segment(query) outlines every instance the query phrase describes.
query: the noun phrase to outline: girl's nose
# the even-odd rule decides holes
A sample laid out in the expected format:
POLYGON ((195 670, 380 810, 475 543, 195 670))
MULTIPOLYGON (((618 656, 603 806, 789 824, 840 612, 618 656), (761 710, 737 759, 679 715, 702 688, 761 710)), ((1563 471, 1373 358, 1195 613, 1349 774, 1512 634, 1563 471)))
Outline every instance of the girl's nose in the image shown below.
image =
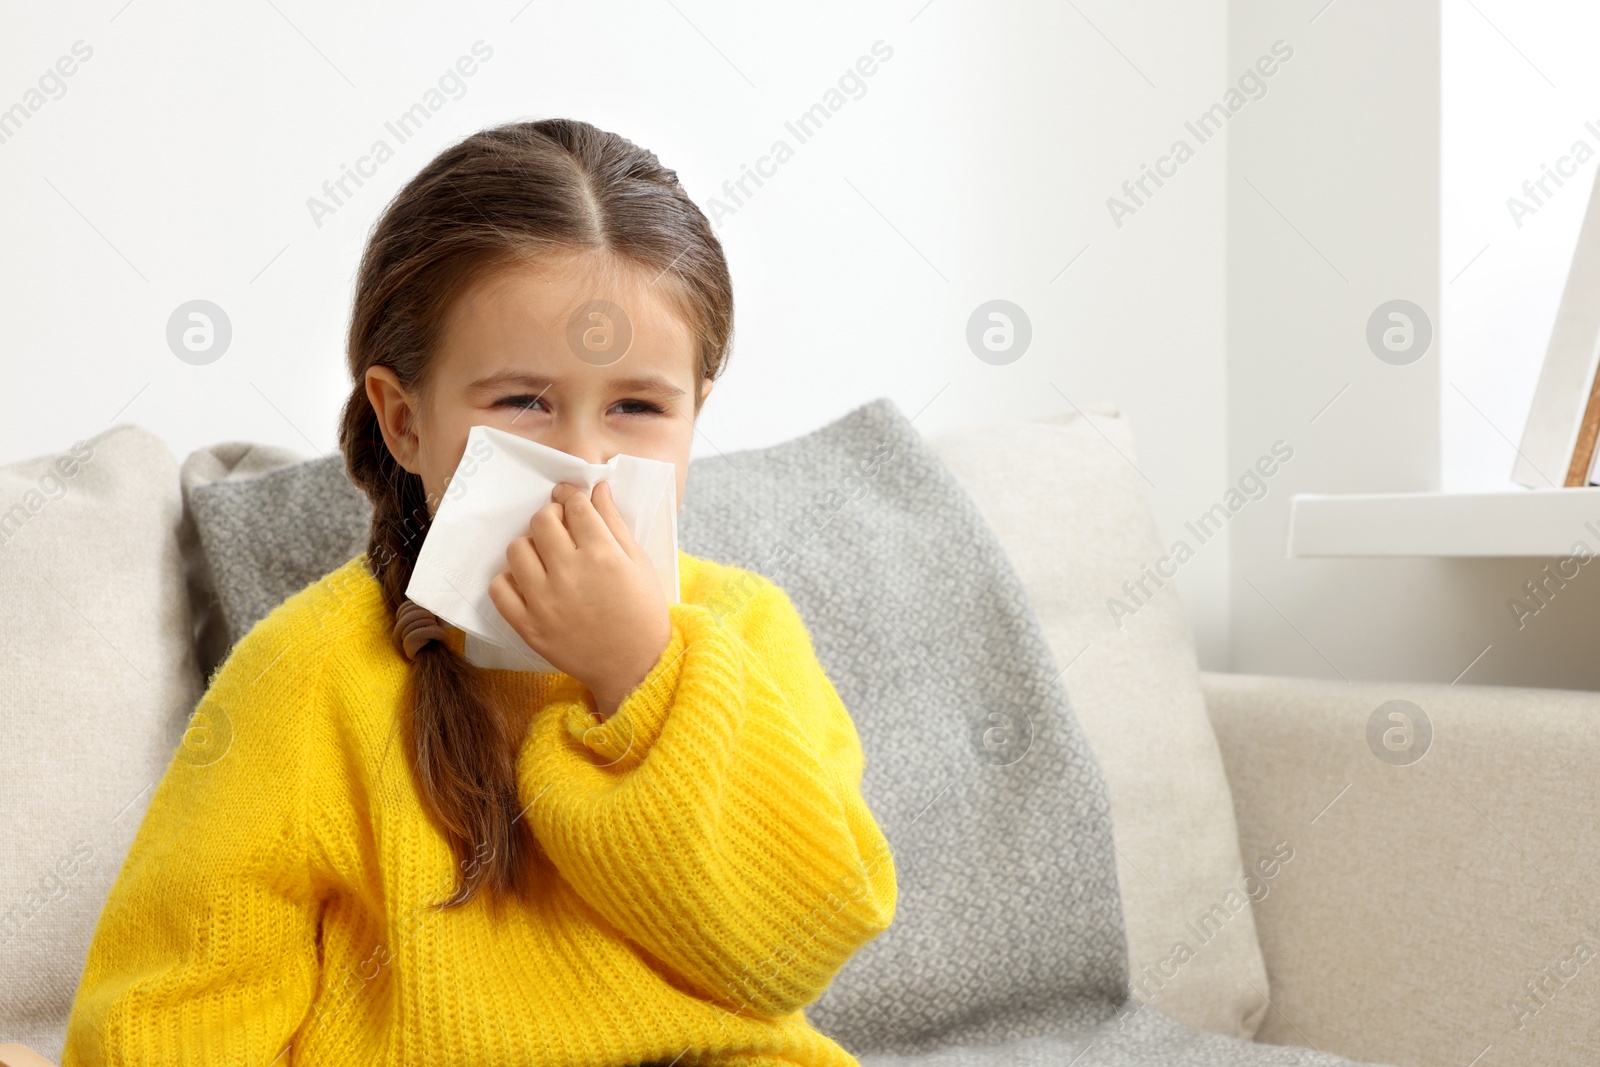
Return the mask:
POLYGON ((594 438, 581 435, 558 435, 552 438, 547 438, 540 442, 591 464, 603 464, 610 456, 604 444, 594 438))

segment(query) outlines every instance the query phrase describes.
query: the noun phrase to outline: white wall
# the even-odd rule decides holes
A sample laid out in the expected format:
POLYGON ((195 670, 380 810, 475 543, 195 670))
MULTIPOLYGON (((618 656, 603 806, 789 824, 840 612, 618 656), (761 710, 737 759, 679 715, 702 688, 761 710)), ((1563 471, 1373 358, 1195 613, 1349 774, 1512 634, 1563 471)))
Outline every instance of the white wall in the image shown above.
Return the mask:
MULTIPOLYGON (((881 38, 894 54, 832 120, 720 227, 736 280, 738 337, 730 371, 703 416, 696 453, 762 445, 802 433, 884 394, 923 428, 1045 415, 1108 399, 1128 410, 1164 537, 1209 504, 1225 481, 1223 141, 1207 144, 1119 227, 1105 203, 1182 135, 1182 122, 1215 100, 1228 78, 1222 1, 1125 6, 1105 0, 998 6, 949 1, 768 7, 702 2, 665 3, 388 5, 382 10, 281 0, 275 5, 109 3, 16 7, 0 40, 0 109, 25 100, 25 89, 81 39, 93 53, 0 149, 0 191, 9 209, 0 259, 7 325, 0 349, 0 462, 62 448, 124 420, 163 434, 177 457, 217 440, 265 440, 310 454, 335 448, 334 419, 347 387, 341 352, 353 273, 365 233, 387 198, 439 148, 479 127, 510 119, 573 114, 654 148, 703 206, 881 38), (480 39, 494 54, 319 228, 306 205, 480 39), (964 344, 966 318, 979 303, 999 296, 1022 305, 1034 323, 1032 349, 1006 367, 979 362, 964 344), (235 331, 229 352, 207 367, 180 363, 165 345, 165 323, 178 304, 201 297, 223 307, 235 331)), ((1227 547, 1222 537, 1182 569, 1178 582, 1208 665, 1226 665, 1227 547)))
POLYGON ((696 453, 756 446, 792 437, 885 394, 923 428, 1045 415, 1110 399, 1129 411, 1162 540, 1197 548, 1177 579, 1205 667, 1274 673, 1600 686, 1588 635, 1600 621, 1600 582, 1577 582, 1521 629, 1506 605, 1546 560, 1287 560, 1283 548, 1292 492, 1504 486, 1597 159, 1518 229, 1504 202, 1582 136, 1600 150, 1600 96, 1585 47, 1599 16, 1564 2, 1380 5, 1349 0, 983 6, 949 0, 760 11, 725 3, 620 3, 586 11, 520 3, 390 7, 385 14, 307 4, 150 6, 112 2, 93 9, 17 8, 0 43, 0 108, 11 108, 77 41, 93 51, 0 147, 0 190, 9 208, 0 261, 6 328, 0 347, 0 463, 63 447, 123 420, 161 433, 177 456, 224 439, 268 441, 310 454, 335 447, 334 419, 347 387, 341 353, 353 272, 365 233, 387 198, 439 148, 477 128, 506 119, 576 114, 655 148, 705 206, 879 39, 894 52, 852 100, 719 227, 735 274, 739 318, 732 368, 703 417, 696 453), (306 206, 477 42, 494 54, 320 227, 306 206), (1432 352, 1407 368, 1377 362, 1362 340, 1371 309, 1397 296, 1421 303, 1438 327, 1432 352), (1034 324, 1031 350, 1005 367, 978 361, 963 339, 970 311, 994 297, 1021 304, 1034 324), (234 325, 232 348, 208 367, 179 362, 163 338, 172 309, 195 297, 219 303, 234 325), (1220 535, 1201 543, 1187 528, 1280 439, 1296 450, 1220 535), (1279 40, 1294 51, 1211 139, 1188 128, 1279 40), (1134 200, 1122 188, 1159 165, 1170 175, 1134 200), (1194 153, 1180 165, 1162 160, 1181 138, 1194 153), (1137 209, 1114 218, 1112 196, 1137 209))
POLYGON ((1459 650, 1455 636, 1423 631, 1397 642, 1392 623, 1413 614, 1431 616, 1444 591, 1428 564, 1407 560, 1291 560, 1284 558, 1289 496, 1296 491, 1378 491, 1434 488, 1437 477, 1437 352, 1405 367, 1381 362, 1365 345, 1365 328, 1372 310, 1389 300, 1410 299, 1437 319, 1438 4, 1280 3, 1270 0, 1234 0, 1230 21, 1231 67, 1241 70, 1280 38, 1296 48, 1275 97, 1241 116, 1230 131, 1229 232, 1229 467, 1243 471, 1280 438, 1295 451, 1274 479, 1270 495, 1235 516, 1232 549, 1232 665, 1235 670, 1314 675, 1435 677, 1459 650), (1397 588, 1413 590, 1405 606, 1393 605, 1397 588))
POLYGON ((1541 559, 1286 559, 1284 547, 1290 493, 1505 488, 1588 191, 1571 184, 1517 232, 1503 201, 1580 134, 1593 79, 1583 47, 1591 38, 1575 4, 1422 3, 1401 5, 1237 0, 1230 9, 1230 47, 1235 68, 1272 36, 1303 42, 1304 60, 1275 106, 1258 110, 1231 130, 1229 202, 1229 456, 1238 469, 1276 435, 1297 441, 1297 453, 1272 495, 1233 520, 1231 669, 1262 673, 1600 688, 1592 635, 1600 624, 1600 581, 1579 578, 1534 617, 1519 621, 1508 605, 1549 561, 1541 559), (1408 367, 1385 364, 1369 351, 1362 332, 1372 310, 1394 297, 1410 299, 1425 308, 1437 327, 1434 349, 1408 367), (1347 383, 1349 387, 1314 422, 1308 417, 1347 383))
POLYGON ((1448 3, 1443 8, 1441 261, 1445 383, 1441 396, 1443 483, 1448 489, 1506 488, 1522 432, 1600 156, 1600 71, 1593 66, 1591 45, 1600 33, 1600 9, 1570 0, 1544 0, 1538 3, 1448 3))

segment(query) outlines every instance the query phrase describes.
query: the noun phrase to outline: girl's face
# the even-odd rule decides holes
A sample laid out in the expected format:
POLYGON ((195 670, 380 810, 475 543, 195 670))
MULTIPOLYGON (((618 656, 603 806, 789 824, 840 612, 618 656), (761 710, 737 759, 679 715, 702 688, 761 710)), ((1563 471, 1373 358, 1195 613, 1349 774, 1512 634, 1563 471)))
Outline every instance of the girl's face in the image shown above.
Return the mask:
MULTIPOLYGON (((493 274, 466 290, 449 310, 427 384, 420 396, 404 390, 390 367, 369 368, 365 385, 388 447, 402 467, 422 478, 431 516, 464 453, 470 427, 483 423, 598 464, 620 453, 675 463, 679 509, 683 504, 694 419, 694 338, 671 306, 668 294, 641 270, 608 268, 607 261, 577 253, 525 262, 493 274), (632 339, 621 359, 614 357, 624 330, 631 327, 632 339), (597 318, 585 312, 592 301, 610 302, 597 318)), ((704 381, 701 394, 708 395, 713 382, 704 381)))

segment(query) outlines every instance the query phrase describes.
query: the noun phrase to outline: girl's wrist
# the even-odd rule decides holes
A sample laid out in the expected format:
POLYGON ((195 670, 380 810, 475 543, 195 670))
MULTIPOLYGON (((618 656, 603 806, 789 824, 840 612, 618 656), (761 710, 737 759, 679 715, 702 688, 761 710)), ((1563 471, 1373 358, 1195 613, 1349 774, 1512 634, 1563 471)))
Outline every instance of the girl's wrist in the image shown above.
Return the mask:
POLYGON ((666 647, 665 643, 653 652, 642 650, 632 658, 632 668, 620 670, 617 674, 588 687, 596 702, 597 711, 603 719, 609 719, 618 709, 624 700, 650 675, 666 647))
POLYGON ((609 695, 591 688, 591 693, 594 698, 596 706, 596 712, 602 721, 607 720, 616 713, 625 695, 609 695))
POLYGON ((602 683, 599 687, 590 687, 591 693, 594 697, 598 714, 604 719, 608 719, 618 710, 625 699, 649 675, 647 670, 627 684, 620 684, 613 682, 602 683))

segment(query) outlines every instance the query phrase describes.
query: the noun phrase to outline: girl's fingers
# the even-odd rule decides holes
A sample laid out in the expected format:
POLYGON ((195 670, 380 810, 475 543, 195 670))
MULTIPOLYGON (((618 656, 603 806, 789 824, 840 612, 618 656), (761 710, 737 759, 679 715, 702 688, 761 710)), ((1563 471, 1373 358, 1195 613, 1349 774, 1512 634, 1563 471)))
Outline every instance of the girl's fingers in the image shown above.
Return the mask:
POLYGON ((506 553, 509 573, 514 580, 515 592, 523 599, 525 608, 526 600, 536 595, 536 591, 544 586, 547 579, 547 572, 539 551, 528 537, 517 537, 508 545, 506 553))
POLYGON ((594 545, 599 539, 607 537, 604 521, 595 510, 587 489, 569 483, 561 483, 553 493, 553 498, 561 502, 565 526, 576 547, 582 549, 594 545))
MULTIPOLYGON (((522 585, 512 570, 508 569, 495 576, 488 585, 488 593, 493 605, 511 631, 531 646, 541 631, 530 608, 530 600, 537 599, 531 590, 522 585)), ((504 629, 493 621, 489 620, 491 626, 504 637, 504 629)), ((520 543, 526 544, 525 539, 519 538, 520 543)))
POLYGON ((561 499, 567 526, 578 548, 582 549, 612 542, 625 550, 629 540, 626 525, 617 511, 608 482, 600 482, 589 493, 577 488, 561 499))
POLYGON ((511 571, 507 569, 494 577, 488 587, 488 593, 492 603, 506 621, 515 629, 520 631, 527 614, 527 605, 521 594, 511 571))
POLYGON ((591 495, 592 507, 602 519, 616 541, 629 555, 633 555, 632 549, 635 545, 632 535, 616 504, 612 488, 609 482, 600 482, 591 495))
POLYGON ((521 596, 511 572, 509 568, 502 571, 492 579, 488 587, 488 592, 496 607, 505 615, 508 607, 514 608, 520 606, 521 596))
POLYGON ((576 547, 568 524, 570 520, 567 513, 570 509, 572 498, 563 496, 562 489, 568 483, 560 483, 553 492, 553 501, 537 510, 529 521, 528 536, 545 564, 554 565, 561 559, 575 551, 576 547))

